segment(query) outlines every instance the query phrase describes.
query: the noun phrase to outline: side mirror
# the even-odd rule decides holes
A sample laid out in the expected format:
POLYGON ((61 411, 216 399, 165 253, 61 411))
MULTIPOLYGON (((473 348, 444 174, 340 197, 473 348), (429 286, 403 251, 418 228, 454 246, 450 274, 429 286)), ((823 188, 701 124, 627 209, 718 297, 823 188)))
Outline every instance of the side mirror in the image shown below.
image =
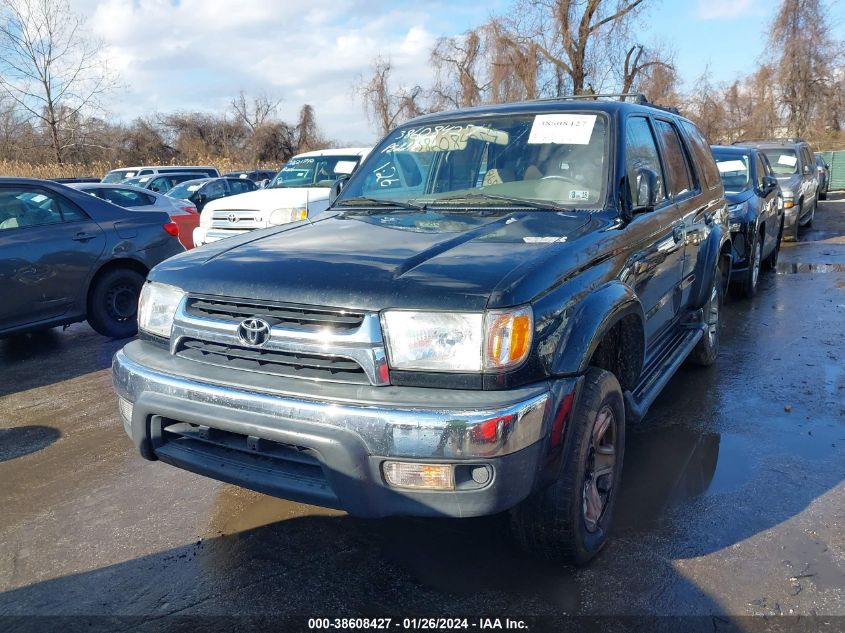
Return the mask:
POLYGON ((809 165, 804 164, 803 173, 806 175, 810 174, 811 172, 809 165))
POLYGON ((641 168, 636 171, 635 190, 635 197, 632 210, 633 214, 644 212, 649 212, 655 209, 658 190, 658 176, 653 170, 645 168, 641 168))
POLYGON ((349 178, 349 175, 344 175, 333 183, 330 190, 329 203, 330 206, 333 205, 349 178))
POLYGON ((768 192, 778 187, 777 179, 773 176, 767 175, 762 177, 763 190, 768 192))

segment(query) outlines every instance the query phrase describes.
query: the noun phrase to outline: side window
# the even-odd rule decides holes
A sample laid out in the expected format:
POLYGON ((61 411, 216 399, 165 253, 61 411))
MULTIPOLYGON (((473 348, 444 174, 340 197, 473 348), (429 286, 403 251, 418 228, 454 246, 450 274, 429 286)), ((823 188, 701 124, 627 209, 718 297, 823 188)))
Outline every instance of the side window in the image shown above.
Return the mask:
POLYGON ((809 168, 809 174, 813 174, 814 170, 815 162, 807 146, 803 146, 803 152, 805 165, 809 168))
POLYGON ((709 145, 700 132, 692 123, 683 120, 682 125, 690 142, 692 155, 699 168, 699 172, 703 177, 704 182, 708 188, 712 189, 719 185, 721 181, 719 173, 711 152, 709 145))
MULTIPOLYGON (((0 190, 0 230, 5 230, 61 223, 63 219, 62 208, 68 206, 68 216, 73 207, 62 204, 59 200, 43 190, 34 189, 4 188, 0 190)), ((68 221, 74 219, 69 216, 68 221)))
POLYGON ((632 200, 636 199, 636 175, 638 170, 643 168, 652 170, 657 174, 658 186, 656 200, 661 201, 666 199, 665 190, 657 146, 648 120, 643 117, 638 116, 629 118, 626 127, 626 171, 632 200))
POLYGON ((154 173, 153 170, 149 169, 141 169, 136 175, 136 176, 140 176, 149 175, 154 173))
POLYGON ((763 177, 767 175, 766 168, 761 158, 761 154, 756 154, 755 166, 756 176, 755 181, 758 189, 763 189, 763 177))
POLYGON ((673 125, 667 121, 657 120, 655 123, 657 135, 660 140, 663 151, 665 169, 670 192, 676 197, 692 191, 694 187, 687 159, 678 134, 673 125))
POLYGON ((212 200, 226 196, 225 182, 221 180, 209 183, 203 190, 203 192, 208 200, 212 200))
POLYGON ((237 194, 246 192, 250 191, 254 189, 254 185, 251 180, 243 179, 237 180, 229 180, 228 183, 232 194, 237 194))

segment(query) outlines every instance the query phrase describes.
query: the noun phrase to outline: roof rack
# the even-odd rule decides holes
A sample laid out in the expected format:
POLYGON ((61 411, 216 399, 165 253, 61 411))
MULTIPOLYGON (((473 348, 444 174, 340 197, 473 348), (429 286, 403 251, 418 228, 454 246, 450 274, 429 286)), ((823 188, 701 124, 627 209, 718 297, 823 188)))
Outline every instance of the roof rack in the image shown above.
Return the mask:
POLYGON ((777 138, 753 139, 744 139, 733 142, 732 145, 739 145, 753 143, 800 143, 807 142, 803 139, 798 137, 779 137, 777 138))
POLYGON ((663 106, 651 103, 643 93, 602 93, 598 94, 592 94, 570 95, 540 98, 536 101, 565 101, 569 100, 576 101, 590 101, 607 100, 622 101, 631 100, 636 104, 651 107, 669 112, 673 114, 680 115, 679 110, 675 107, 663 106))

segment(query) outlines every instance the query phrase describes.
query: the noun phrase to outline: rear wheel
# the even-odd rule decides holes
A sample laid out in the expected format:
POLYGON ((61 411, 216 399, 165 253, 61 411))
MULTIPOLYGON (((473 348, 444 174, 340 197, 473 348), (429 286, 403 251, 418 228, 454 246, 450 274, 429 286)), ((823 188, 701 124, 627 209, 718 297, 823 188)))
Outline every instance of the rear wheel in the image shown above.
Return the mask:
POLYGON ((144 276, 133 270, 121 268, 109 271, 97 279, 89 291, 87 319, 92 328, 102 335, 114 338, 126 338, 137 333, 137 308, 139 295, 144 282, 144 276))
POLYGON ((596 556, 606 544, 620 485, 625 443, 625 410, 621 387, 613 374, 599 368, 590 368, 586 375, 578 406, 570 418, 572 438, 570 453, 563 457, 561 470, 554 482, 547 487, 534 493, 511 511, 511 525, 515 538, 524 549, 541 558, 584 564, 596 556))
POLYGON ((721 267, 717 267, 714 273, 709 298, 703 309, 703 314, 706 325, 706 331, 696 346, 690 354, 689 361, 693 364, 701 366, 709 366, 714 363, 718 355, 721 335, 722 321, 722 310, 724 295, 721 267))
POLYGON ((762 259, 762 242, 760 234, 756 234, 753 239, 749 253, 749 264, 748 271, 745 278, 737 288, 742 297, 752 298, 756 293, 758 285, 762 259))

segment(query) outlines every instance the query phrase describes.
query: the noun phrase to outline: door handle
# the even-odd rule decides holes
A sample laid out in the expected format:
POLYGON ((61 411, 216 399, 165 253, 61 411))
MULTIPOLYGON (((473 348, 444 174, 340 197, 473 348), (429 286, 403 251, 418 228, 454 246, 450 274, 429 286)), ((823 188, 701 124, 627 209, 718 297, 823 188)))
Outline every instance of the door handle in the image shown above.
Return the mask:
POLYGON ((83 242, 83 243, 95 238, 97 234, 83 232, 79 232, 72 238, 74 241, 83 242))

